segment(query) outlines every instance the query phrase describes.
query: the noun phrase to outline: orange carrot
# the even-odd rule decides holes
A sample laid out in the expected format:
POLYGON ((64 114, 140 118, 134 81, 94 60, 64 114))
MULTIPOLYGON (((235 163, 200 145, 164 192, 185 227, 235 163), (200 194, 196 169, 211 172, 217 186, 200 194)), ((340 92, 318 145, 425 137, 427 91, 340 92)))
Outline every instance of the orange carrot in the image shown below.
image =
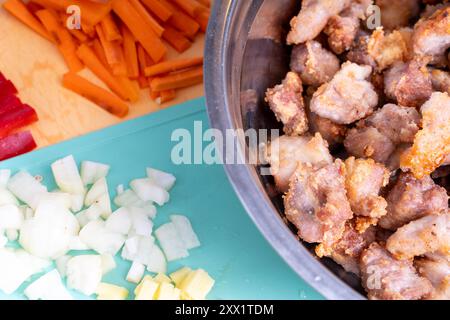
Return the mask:
POLYGON ((165 55, 167 50, 163 43, 153 31, 148 29, 146 23, 141 19, 139 14, 129 2, 128 0, 112 0, 112 6, 114 11, 121 19, 127 26, 134 36, 142 45, 155 62, 159 62, 165 55))
POLYGON ((192 43, 182 34, 176 30, 172 27, 168 26, 165 26, 165 30, 162 37, 165 40, 176 50, 180 53, 184 52, 191 47, 192 43))
POLYGON ((194 0, 172 0, 172 2, 173 2, 185 12, 194 18, 200 13, 204 10, 204 8, 201 4, 194 0))
POLYGON ((149 82, 147 78, 143 76, 139 76, 137 80, 138 82, 138 86, 139 84, 140 89, 145 89, 149 87, 149 82))
POLYGON ((94 39, 92 43, 92 47, 97 57, 101 62, 104 66, 109 68, 109 65, 105 54, 102 46, 99 40, 98 39, 94 39))
POLYGON ((103 31, 105 37, 107 41, 111 41, 122 40, 122 36, 111 14, 108 14, 101 22, 101 24, 103 31))
POLYGON ((192 86, 196 84, 202 83, 203 79, 203 67, 197 67, 192 69, 185 71, 161 77, 156 78, 151 81, 151 89, 154 91, 163 91, 173 89, 177 89, 192 86))
POLYGON ((80 30, 74 29, 69 30, 69 31, 73 37, 74 37, 79 40, 77 41, 84 42, 85 42, 89 40, 88 36, 85 33, 80 30))
POLYGON ((121 98, 125 100, 129 99, 127 90, 122 87, 120 81, 104 66, 100 60, 92 50, 85 44, 81 44, 77 51, 77 55, 92 72, 99 78, 115 93, 121 98))
POLYGON ((146 79, 149 87, 149 90, 150 98, 155 101, 160 97, 160 93, 161 92, 152 90, 151 85, 151 83, 154 79, 154 77, 150 77, 146 79))
POLYGON ((31 2, 27 2, 29 3, 26 3, 26 8, 27 6, 28 11, 34 15, 37 11, 44 9, 45 9, 45 8, 36 3, 31 2))
POLYGON ((86 24, 87 23, 82 22, 81 24, 81 28, 83 32, 89 36, 91 38, 95 38, 96 36, 96 31, 94 27, 86 24))
POLYGON ((139 77, 139 65, 138 61, 136 45, 135 40, 133 36, 126 26, 122 25, 121 29, 122 29, 123 44, 124 52, 124 56, 126 63, 127 69, 127 73, 130 78, 135 79, 139 77))
POLYGON ((174 60, 170 60, 159 63, 149 67, 145 67, 145 76, 156 76, 169 73, 178 71, 201 65, 203 64, 203 57, 197 57, 195 58, 190 58, 174 60))
POLYGON ((138 52, 137 50, 139 64, 140 74, 143 76, 145 76, 145 70, 146 68, 151 66, 155 64, 154 63, 150 56, 149 56, 141 45, 138 45, 138 52))
POLYGON ((91 26, 98 24, 111 10, 111 1, 103 3, 96 2, 87 0, 31 0, 31 1, 39 4, 44 7, 66 12, 67 8, 72 5, 76 5, 80 8, 82 21, 91 26))
POLYGON ((165 0, 159 0, 163 5, 174 12, 172 16, 168 21, 168 23, 191 38, 192 38, 199 32, 200 26, 195 20, 188 15, 181 11, 176 7, 172 4, 165 0))
POLYGON ((210 0, 198 0, 201 4, 208 8, 210 8, 211 5, 210 0))
POLYGON ((53 41, 53 38, 49 34, 45 28, 39 21, 39 20, 34 17, 32 13, 30 13, 25 5, 19 0, 8 0, 2 4, 4 9, 14 16, 19 20, 41 36, 48 40, 53 41))
POLYGON ((141 3, 139 0, 129 0, 131 5, 132 5, 146 24, 151 27, 154 32, 160 37, 161 37, 164 31, 164 28, 152 17, 141 3))
POLYGON ((173 11, 172 11, 168 8, 159 2, 159 0, 141 0, 144 5, 156 16, 162 21, 165 22, 173 15, 173 11))
POLYGON ((196 19, 200 25, 200 29, 205 33, 207 30, 210 15, 209 11, 204 11, 197 15, 196 19))
POLYGON ((76 54, 76 45, 74 40, 72 36, 67 29, 60 24, 58 17, 56 13, 47 9, 36 11, 36 15, 40 20, 48 32, 53 36, 56 41, 59 50, 63 56, 66 63, 70 71, 75 72, 82 70, 84 66, 78 58, 76 54))
POLYGON ((122 87, 127 93, 127 100, 128 100, 134 103, 138 101, 139 99, 139 91, 130 79, 126 76, 121 76, 117 77, 118 82, 120 83, 122 87))
POLYGON ((68 89, 71 90, 80 95, 95 103, 107 111, 117 116, 122 117, 126 116, 129 110, 128 105, 118 97, 111 93, 85 79, 73 73, 68 73, 63 76, 63 86, 68 89))
POLYGON ((97 34, 98 38, 104 50, 105 55, 107 60, 110 65, 112 65, 120 63, 121 59, 122 52, 121 51, 120 44, 116 41, 109 41, 106 39, 106 35, 104 34, 104 30, 100 24, 99 24, 95 27, 97 34))
POLYGON ((159 100, 156 101, 160 104, 162 104, 168 102, 176 98, 176 91, 173 89, 169 90, 162 91, 160 92, 160 96, 159 100))

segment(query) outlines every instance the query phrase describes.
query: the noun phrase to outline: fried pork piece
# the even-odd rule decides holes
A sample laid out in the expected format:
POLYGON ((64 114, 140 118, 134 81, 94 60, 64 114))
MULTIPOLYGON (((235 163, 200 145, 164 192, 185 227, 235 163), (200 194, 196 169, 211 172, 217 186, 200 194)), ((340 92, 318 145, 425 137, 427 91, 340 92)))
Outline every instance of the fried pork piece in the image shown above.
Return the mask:
POLYGON ((449 27, 450 23, 450 6, 446 6, 446 7, 439 9, 428 18, 421 19, 416 25, 414 29, 413 42, 414 53, 419 56, 431 57, 432 62, 440 61, 445 54, 445 52, 450 46, 450 31, 449 27))
POLYGON ((434 213, 443 211, 448 209, 448 197, 445 189, 435 184, 433 180, 428 175, 419 180, 414 177, 411 173, 402 173, 399 175, 398 179, 386 198, 388 204, 387 209, 387 214, 380 219, 379 226, 389 230, 394 230, 412 221, 434 213))
POLYGON ((366 8, 374 2, 371 0, 357 0, 352 2, 349 8, 345 9, 342 13, 331 17, 324 31, 324 33, 328 35, 328 42, 331 49, 337 54, 341 54, 345 51, 349 50, 357 36, 357 34, 360 29, 360 20, 366 19, 366 8))
POLYGON ((427 101, 433 92, 431 78, 424 62, 417 60, 412 60, 406 63, 400 62, 395 63, 390 69, 385 72, 385 92, 388 97, 396 101, 399 105, 418 108, 426 101, 427 101))
POLYGON ((352 218, 353 214, 350 207, 346 194, 345 185, 345 166, 341 160, 337 159, 334 163, 320 167, 309 165, 299 165, 297 169, 292 177, 289 190, 284 199, 286 218, 297 227, 299 237, 305 241, 311 243, 322 243, 320 252, 325 255, 330 251, 333 244, 340 239, 344 231, 346 221, 352 218))
POLYGON ((368 50, 368 46, 370 38, 370 34, 364 31, 359 31, 351 49, 347 55, 347 60, 360 65, 367 65, 372 67, 375 69, 377 65, 373 57, 369 55, 368 50))
POLYGON ((450 154, 450 98, 447 93, 434 92, 427 102, 421 107, 422 119, 422 127, 424 128, 417 133, 414 142, 413 147, 403 154, 401 158, 401 167, 404 171, 411 170, 417 178, 430 174, 443 163, 447 155, 450 154))
POLYGON ((384 28, 388 30, 392 30, 409 25, 411 19, 419 14, 419 0, 376 0, 375 3, 381 10, 381 21, 384 28))
POLYGON ((364 120, 363 119, 365 126, 377 128, 380 133, 386 136, 395 144, 408 143, 412 143, 416 134, 419 130, 420 119, 420 115, 415 108, 403 107, 392 104, 387 104, 364 120))
POLYGON ((375 242, 362 252, 360 262, 360 266, 362 278, 362 283, 368 294, 368 298, 374 300, 417 300, 426 297, 431 294, 433 289, 429 280, 418 275, 413 265, 412 261, 396 259, 384 248, 375 242))
POLYGON ((327 142, 323 140, 319 133, 314 136, 303 136, 299 137, 293 136, 282 136, 272 141, 266 150, 266 160, 271 164, 271 173, 274 177, 277 189, 281 192, 288 192, 289 180, 299 164, 307 164, 332 163, 333 161, 332 157, 329 152, 327 142))
POLYGON ((450 94, 450 73, 442 70, 436 69, 431 69, 431 77, 433 88, 435 91, 446 92, 446 93, 450 94))
POLYGON ((371 114, 378 102, 378 96, 370 82, 366 80, 371 74, 372 68, 369 66, 360 66, 354 63, 346 62, 342 66, 340 70, 329 83, 322 85, 314 94, 310 106, 311 111, 322 117, 329 119, 339 124, 349 124, 365 117, 371 114))
POLYGON ((446 256, 440 253, 435 253, 433 254, 428 254, 423 258, 415 261, 416 267, 421 275, 427 278, 432 284, 434 288, 433 292, 429 299, 438 300, 450 300, 450 261, 448 255, 446 256))
POLYGON ((389 158, 395 149, 395 146, 389 138, 378 131, 378 129, 371 127, 364 127, 362 128, 354 128, 349 130, 344 142, 344 146, 349 154, 358 158, 371 158, 380 163, 385 163, 389 158))
POLYGON ((386 244, 386 249, 398 259, 409 259, 439 250, 450 250, 450 214, 445 213, 439 214, 435 214, 426 216, 411 222, 399 228, 388 240, 386 244))
MULTIPOLYGON (((361 233, 356 230, 354 222, 351 221, 346 224, 344 232, 341 238, 334 244, 331 252, 327 255, 347 271, 358 275, 360 274, 359 265, 359 261, 362 251, 368 247, 371 243, 375 241, 375 236, 376 230, 372 227, 367 229, 365 232, 361 233)), ((319 245, 316 250, 317 253, 320 257, 323 256, 320 250, 321 246, 319 245)))
POLYGON ((374 31, 370 37, 368 44, 367 50, 369 55, 373 58, 377 65, 377 69, 379 72, 387 68, 395 63, 399 61, 405 61, 408 55, 408 45, 404 39, 403 35, 397 30, 391 32, 386 35, 381 26, 374 31))
POLYGON ((385 163, 387 168, 392 171, 396 171, 396 170, 400 169, 400 159, 403 153, 409 149, 412 145, 413 144, 404 143, 399 145, 398 145, 394 151, 389 157, 387 161, 385 163))
POLYGON ((326 82, 330 81, 340 68, 340 63, 338 58, 334 54, 323 48, 319 42, 312 40, 302 44, 294 46, 291 56, 291 61, 290 65, 291 69, 299 74, 304 84, 317 87, 326 82))
POLYGON ((338 1, 334 0, 304 0, 302 3, 302 8, 298 15, 290 21, 291 29, 287 37, 287 44, 298 44, 303 43, 309 40, 312 40, 318 36, 327 24, 328 20, 333 16, 338 14, 343 10, 348 7, 352 0, 342 0, 338 1))
POLYGON ((383 216, 387 213, 386 209, 387 203, 385 199, 379 195, 381 188, 387 185, 389 181, 389 171, 381 164, 377 163, 371 159, 355 159, 354 157, 350 157, 345 161, 346 171, 346 185, 347 195, 352 209, 355 215, 373 218, 379 218, 383 216))
POLYGON ((266 95, 266 99, 271 109, 275 114, 278 121, 281 121, 284 125, 284 133, 291 135, 301 135, 308 131, 308 123, 305 111, 304 103, 302 95, 303 90, 302 81, 296 73, 292 72, 288 72, 281 85, 278 85, 271 89, 268 89, 266 95))

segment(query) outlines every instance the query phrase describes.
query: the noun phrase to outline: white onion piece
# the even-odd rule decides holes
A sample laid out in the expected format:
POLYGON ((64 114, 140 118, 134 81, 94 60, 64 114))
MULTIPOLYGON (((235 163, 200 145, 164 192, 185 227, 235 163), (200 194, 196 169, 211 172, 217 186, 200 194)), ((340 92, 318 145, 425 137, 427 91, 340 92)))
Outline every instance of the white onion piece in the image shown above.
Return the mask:
POLYGON ((134 206, 127 208, 133 213, 137 213, 142 214, 148 217, 149 218, 153 219, 156 217, 157 211, 157 210, 155 206, 151 204, 148 204, 142 207, 134 207, 134 206))
POLYGON ((147 262, 147 270, 150 272, 157 273, 161 273, 165 274, 167 271, 167 263, 164 254, 160 248, 160 247, 155 244, 154 244, 151 251, 149 260, 147 262))
POLYGON ((102 258, 98 255, 79 255, 81 256, 72 257, 67 263, 67 267, 66 271, 67 277, 67 286, 72 289, 76 290, 86 295, 91 295, 95 293, 97 288, 101 281, 102 275, 102 258))
POLYGON ((141 210, 131 210, 131 215, 132 227, 130 233, 134 235, 147 236, 151 236, 153 228, 153 222, 149 219, 145 213, 140 211, 141 210))
POLYGON ((119 195, 123 193, 124 193, 125 189, 123 184, 121 184, 117 186, 116 189, 117 195, 119 195))
POLYGON ((105 226, 105 222, 100 220, 95 220, 97 221, 92 221, 82 228, 79 235, 81 240, 91 249, 94 250, 100 254, 107 254, 116 255, 123 245, 125 241, 125 237, 121 234, 109 231, 105 226))
POLYGON ((56 267, 61 277, 64 278, 66 277, 67 264, 68 262, 72 257, 68 255, 64 255, 56 259, 55 262, 56 267))
POLYGON ((97 205, 95 204, 80 212, 76 215, 76 217, 81 227, 83 227, 89 223, 89 222, 97 220, 101 217, 102 209, 97 205))
POLYGON ((61 190, 61 191, 66 192, 72 194, 85 194, 85 189, 79 173, 77 165, 73 156, 71 155, 56 161, 51 165, 52 170, 56 183, 61 190))
POLYGON ((98 180, 107 176, 109 172, 110 168, 110 166, 108 165, 96 162, 88 161, 83 161, 81 165, 81 178, 84 184, 84 185, 88 185, 93 184, 98 180))
POLYGON ((129 207, 134 206, 139 207, 145 205, 145 202, 141 200, 133 190, 129 189, 128 189, 119 194, 118 194, 114 200, 115 205, 119 207, 129 207))
MULTIPOLYGON (((0 230, 0 249, 4 248, 8 242, 8 238, 4 235, 3 235, 0 230)), ((0 268, 1 270, 1 266, 0 268)))
POLYGON ((144 275, 145 271, 145 266, 142 264, 137 262, 133 262, 127 274, 126 279, 127 281, 138 284, 142 279, 144 275))
POLYGON ((18 239, 19 235, 19 233, 17 229, 7 229, 5 233, 6 233, 6 238, 7 236, 8 241, 16 241, 18 239))
POLYGON ((200 242, 197 236, 192 227, 191 223, 187 217, 180 215, 171 215, 170 218, 187 249, 191 249, 201 246, 200 242))
POLYGON ((25 221, 22 226, 20 233, 19 242, 24 249, 34 255, 43 258, 56 258, 66 253, 69 249, 70 240, 79 233, 79 225, 77 220, 69 210, 63 207, 57 202, 52 201, 40 201, 33 218, 25 221))
POLYGON ((42 194, 40 198, 37 201, 38 206, 39 206, 41 202, 52 202, 56 206, 62 207, 66 209, 70 209, 72 202, 72 198, 70 194, 59 191, 57 192, 53 192, 42 194))
POLYGON ((19 205, 19 202, 15 196, 8 190, 2 187, 0 187, 0 206, 11 204, 14 205, 19 205))
POLYGON ((103 254, 102 256, 101 254, 102 266, 102 274, 104 275, 115 269, 117 265, 113 256, 109 254, 103 254))
POLYGON ((152 168, 147 168, 147 177, 158 185, 162 187, 166 190, 169 191, 174 185, 176 181, 176 177, 173 175, 169 173, 165 172, 152 168))
POLYGON ((6 187, 11 176, 11 170, 7 169, 1 169, 0 172, 0 187, 4 188, 6 187))
POLYGON ((69 244, 69 250, 78 251, 82 251, 91 249, 80 239, 80 237, 79 236, 75 236, 71 238, 69 244))
POLYGON ((119 208, 119 209, 112 213, 108 218, 105 224, 105 226, 108 230, 125 235, 127 235, 129 232, 132 225, 132 218, 130 213, 128 209, 126 208, 119 208))
POLYGON ((71 195, 71 204, 70 208, 72 212, 76 213, 80 211, 83 207, 84 205, 84 201, 85 195, 83 194, 75 194, 71 195))
POLYGON ((35 257, 22 250, 17 250, 2 248, 0 248, 0 290, 9 295, 16 291, 30 276, 42 271, 50 265, 50 261, 35 257))
POLYGON ((24 171, 21 171, 9 179, 8 185, 8 189, 19 199, 30 206, 30 207, 34 209, 38 206, 38 201, 42 196, 42 195, 47 193, 47 188, 39 182, 32 176, 28 172, 24 171))
POLYGON ((102 177, 94 184, 86 195, 85 200, 85 205, 88 206, 95 204, 101 209, 101 216, 106 219, 112 212, 111 207, 111 203, 106 178, 102 177))
POLYGON ((146 201, 152 201, 156 203, 161 206, 168 202, 170 198, 169 193, 163 188, 157 185, 149 179, 147 178, 145 179, 136 179, 130 182, 130 186, 132 189, 138 196, 141 200, 146 201))
POLYGON ((136 257, 138 253, 140 242, 140 237, 138 236, 132 236, 127 239, 124 244, 121 255, 124 260, 133 261, 136 257))
POLYGON ((155 232, 155 235, 158 240, 165 255, 168 261, 172 261, 188 257, 189 255, 187 248, 177 229, 173 223, 166 223, 158 228, 155 232))
POLYGON ((20 229, 24 221, 24 216, 22 211, 15 205, 6 205, 0 207, 0 230, 12 229, 16 230, 20 229))
POLYGON ((24 215, 24 218, 27 219, 31 219, 34 215, 34 210, 29 207, 25 205, 23 206, 20 207, 20 208, 24 215))
POLYGON ((24 294, 31 300, 73 300, 73 298, 65 287, 62 282, 61 277, 57 270, 52 270, 35 281, 31 284, 24 290, 24 294))

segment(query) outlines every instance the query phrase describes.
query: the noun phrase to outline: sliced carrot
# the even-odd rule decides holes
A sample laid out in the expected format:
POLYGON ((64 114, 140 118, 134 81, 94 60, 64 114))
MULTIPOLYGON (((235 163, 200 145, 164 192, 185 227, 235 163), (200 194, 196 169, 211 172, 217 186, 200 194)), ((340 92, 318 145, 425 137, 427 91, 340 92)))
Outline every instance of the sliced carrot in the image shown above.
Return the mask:
POLYGON ((118 48, 120 50, 119 61, 118 63, 114 64, 111 66, 112 70, 112 73, 116 76, 124 77, 128 77, 128 75, 127 64, 124 56, 123 49, 121 45, 119 45, 118 48))
POLYGON ((139 84, 140 89, 144 89, 149 88, 149 82, 147 78, 143 76, 139 76, 137 80, 138 82, 138 86, 139 84))
POLYGON ((115 93, 122 99, 127 100, 128 98, 128 94, 127 90, 122 87, 120 81, 105 67, 100 60, 92 50, 85 44, 81 44, 77 51, 77 55, 92 72, 99 78, 115 93))
POLYGON ((172 60, 165 61, 145 68, 145 76, 156 76, 160 75, 174 72, 193 67, 198 66, 203 64, 203 57, 197 57, 195 58, 191 58, 172 60))
POLYGON ((107 60, 102 46, 99 40, 98 39, 94 39, 92 43, 92 48, 94 51, 97 57, 101 62, 104 66, 109 68, 109 65, 107 60))
POLYGON ((143 76, 145 76, 145 70, 146 68, 151 66, 154 65, 154 61, 151 58, 146 52, 144 48, 140 45, 138 45, 137 53, 138 57, 140 73, 143 76))
POLYGON ((134 36, 142 45, 155 62, 159 62, 166 55, 167 50, 162 42, 155 33, 147 28, 147 24, 141 19, 139 14, 129 2, 128 0, 112 0, 112 6, 114 11, 121 19, 127 26, 134 36))
POLYGON ((126 116, 129 110, 128 106, 125 102, 115 95, 102 88, 79 76, 73 73, 68 73, 63 76, 63 86, 68 89, 71 90, 80 95, 95 103, 107 111, 117 116, 122 117, 126 116))
POLYGON ((198 0, 199 2, 205 6, 205 7, 210 8, 211 6, 210 0, 198 0))
POLYGON ((139 78, 139 65, 135 40, 133 36, 126 26, 122 25, 121 29, 122 33, 124 53, 127 69, 128 76, 133 79, 139 78))
POLYGON ((151 85, 151 83, 154 79, 154 77, 150 77, 147 79, 148 87, 149 85, 149 90, 150 98, 155 101, 160 97, 160 93, 161 92, 152 90, 151 85))
POLYGON ((91 38, 95 38, 96 36, 96 32, 95 27, 87 24, 83 22, 81 24, 81 28, 83 32, 89 36, 91 38))
POLYGON ((101 3, 87 0, 30 0, 33 2, 37 3, 46 8, 51 8, 60 11, 66 12, 67 8, 72 5, 75 5, 79 7, 81 12, 81 18, 87 25, 93 26, 97 24, 109 14, 111 10, 111 1, 101 3))
POLYGON ((95 28, 98 38, 99 39, 104 51, 107 60, 110 65, 112 65, 120 63, 121 59, 122 52, 121 51, 120 45, 118 42, 114 41, 107 41, 106 36, 102 27, 99 23, 95 28))
POLYGON ((161 38, 164 31, 164 28, 150 15, 146 9, 141 3, 139 0, 129 0, 131 4, 139 14, 140 16, 147 25, 151 27, 154 32, 161 38))
POLYGON ((31 29, 43 37, 48 40, 53 41, 53 39, 43 25, 33 15, 27 8, 24 3, 19 0, 8 0, 2 4, 5 10, 6 10, 31 29))
POLYGON ((139 91, 130 79, 126 76, 119 76, 117 78, 123 89, 126 90, 127 94, 127 99, 132 102, 137 102, 139 99, 139 91))
POLYGON ((76 46, 75 41, 72 36, 67 29, 60 24, 59 18, 57 14, 53 11, 47 9, 36 11, 36 15, 40 20, 48 32, 53 36, 56 41, 59 50, 63 56, 66 63, 70 71, 75 72, 82 70, 84 66, 78 58, 76 54, 76 46))
POLYGON ((86 42, 90 39, 89 38, 83 31, 75 29, 70 29, 69 31, 73 37, 75 37, 78 41, 82 42, 86 42))
POLYGON ((203 67, 197 67, 192 69, 185 71, 161 77, 156 78, 151 81, 151 89, 154 91, 163 91, 173 89, 177 89, 192 86, 203 82, 203 67))
POLYGON ((165 26, 165 30, 163 34, 163 39, 169 43, 172 47, 180 53, 184 52, 191 47, 192 44, 191 41, 182 34, 170 26, 165 26))
POLYGON ((26 8, 27 6, 28 11, 34 15, 37 11, 44 9, 46 9, 40 5, 36 3, 31 2, 27 2, 29 3, 26 3, 26 8))
POLYGON ((194 18, 200 13, 204 10, 204 8, 201 4, 194 0, 172 0, 172 2, 173 2, 185 12, 194 18))
POLYGON ((162 21, 165 22, 173 15, 173 11, 172 11, 161 3, 159 0, 141 0, 144 5, 156 16, 162 21))
POLYGON ((200 24, 200 28, 204 34, 207 30, 208 25, 209 21, 210 15, 209 11, 204 11, 197 15, 196 20, 200 24))
POLYGON ((160 93, 160 97, 159 101, 156 101, 160 104, 168 102, 176 98, 176 90, 172 89, 173 90, 169 90, 161 91, 160 93))
POLYGON ((170 24, 178 30, 187 35, 188 37, 193 38, 199 32, 200 26, 194 19, 177 8, 177 7, 165 0, 159 0, 163 5, 174 12, 172 16, 168 21, 169 25, 170 24))
POLYGON ((122 40, 122 36, 112 15, 108 14, 101 22, 101 24, 103 31, 106 40, 111 41, 122 40))

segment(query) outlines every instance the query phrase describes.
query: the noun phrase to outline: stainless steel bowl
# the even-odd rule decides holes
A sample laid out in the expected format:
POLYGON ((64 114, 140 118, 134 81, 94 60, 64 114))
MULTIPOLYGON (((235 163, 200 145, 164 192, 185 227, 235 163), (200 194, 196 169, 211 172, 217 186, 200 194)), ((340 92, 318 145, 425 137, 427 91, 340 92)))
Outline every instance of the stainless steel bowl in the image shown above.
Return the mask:
MULTIPOLYGON (((264 91, 282 80, 288 70, 290 49, 283 44, 290 18, 299 10, 299 0, 217 0, 214 5, 207 37, 205 57, 205 82, 207 103, 211 126, 224 132, 228 129, 267 128, 279 128, 273 115, 264 104, 264 91)), ((357 278, 343 271, 343 269, 329 259, 318 259, 312 251, 312 246, 299 241, 295 234, 295 230, 283 220, 282 203, 280 196, 271 196, 273 188, 271 179, 260 175, 255 165, 225 165, 228 176, 239 198, 256 225, 269 242, 294 271, 328 299, 364 299, 363 292, 357 278)), ((244 142, 236 141, 237 145, 237 161, 244 161, 247 146, 244 142)))

